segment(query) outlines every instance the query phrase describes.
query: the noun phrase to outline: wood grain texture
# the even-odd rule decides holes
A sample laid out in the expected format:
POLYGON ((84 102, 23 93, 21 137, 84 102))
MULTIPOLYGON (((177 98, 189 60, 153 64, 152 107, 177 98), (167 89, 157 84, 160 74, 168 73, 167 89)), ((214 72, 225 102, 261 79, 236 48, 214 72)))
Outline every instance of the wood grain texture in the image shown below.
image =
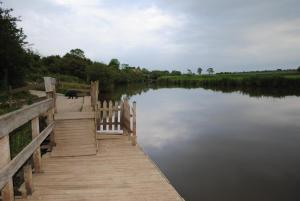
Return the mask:
POLYGON ((1 167, 0 174, 0 189, 6 184, 17 171, 28 159, 33 153, 40 145, 51 132, 53 130, 54 126, 54 122, 53 122, 47 126, 40 134, 40 135, 32 140, 30 144, 29 144, 16 156, 6 165, 3 167, 1 167))
POLYGON ((4 136, 9 134, 10 132, 28 122, 32 119, 47 111, 51 108, 53 107, 53 99, 46 99, 48 100, 41 101, 28 106, 26 106, 20 109, 10 113, 0 116, 0 138, 4 136))
MULTIPOLYGON (((33 155, 33 161, 35 173, 40 173, 41 171, 41 165, 42 167, 41 161, 41 157, 40 146, 38 146, 34 152, 33 155)), ((38 138, 39 132, 39 117, 37 117, 31 120, 32 130, 32 139, 36 138, 37 136, 38 138)))
POLYGON ((95 201, 163 201, 170 201, 183 200, 173 187, 169 183, 157 167, 143 152, 138 146, 131 146, 130 141, 128 141, 126 136, 122 136, 120 139, 100 140, 99 145, 100 150, 97 155, 73 157, 52 157, 47 155, 43 158, 44 170, 43 174, 34 175, 34 191, 33 195, 21 201, 29 200, 36 201, 34 200, 52 201, 56 200, 63 201, 80 201, 84 200, 95 201))
POLYGON ((51 156, 56 157, 61 156, 59 157, 66 156, 74 156, 95 155, 96 153, 95 131, 94 128, 94 119, 75 119, 71 120, 62 120, 56 121, 55 131, 55 137, 56 147, 54 147, 51 156))
MULTIPOLYGON (((0 139, 0 151, 1 155, 0 160, 0 167, 1 169, 7 166, 11 159, 10 154, 9 136, 7 135, 1 138, 0 139)), ((4 179, 1 187, 0 185, 2 200, 5 201, 13 201, 14 199, 14 194, 12 181, 12 177, 8 177, 4 179)), ((1 177, 0 180, 2 180, 1 177)))

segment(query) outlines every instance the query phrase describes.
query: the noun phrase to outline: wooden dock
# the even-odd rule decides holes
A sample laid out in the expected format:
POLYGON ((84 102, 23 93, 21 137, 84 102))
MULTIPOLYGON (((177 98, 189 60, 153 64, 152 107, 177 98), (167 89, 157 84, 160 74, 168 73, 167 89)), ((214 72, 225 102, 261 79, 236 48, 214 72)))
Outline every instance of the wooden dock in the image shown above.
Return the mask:
MULTIPOLYGON (((93 96, 75 99, 69 99, 62 97, 57 97, 55 105, 57 110, 54 115, 53 124, 49 121, 48 131, 42 131, 40 135, 50 136, 50 140, 54 145, 51 152, 48 152, 39 159, 40 155, 33 158, 33 165, 35 174, 32 175, 31 166, 23 165, 25 181, 23 187, 23 197, 16 200, 25 201, 34 200, 52 201, 56 200, 61 201, 103 200, 108 201, 152 201, 159 200, 163 201, 184 200, 182 198, 164 176, 159 169, 135 142, 135 134, 131 136, 131 141, 129 140, 130 132, 136 132, 135 128, 131 129, 123 123, 118 127, 118 118, 123 121, 126 116, 130 117, 136 114, 130 115, 130 110, 126 111, 126 107, 122 106, 118 107, 117 102, 113 108, 111 102, 106 109, 106 102, 98 115, 93 111, 93 96), (105 125, 98 125, 99 129, 105 126, 107 117, 107 128, 114 130, 112 135, 107 134, 107 132, 96 132, 97 126, 97 121, 101 121, 105 125), (127 130, 124 134, 117 134, 120 129, 127 130), (118 111, 122 111, 125 116, 118 117, 118 111), (104 120, 97 120, 97 115, 104 120), (50 135, 50 125, 53 131, 50 135), (108 123, 115 124, 114 126, 108 123)), ((3 201, 14 200, 11 181, 12 174, 16 171, 9 170, 10 168, 17 169, 20 165, 14 164, 14 160, 0 160, 0 187, 2 190, 2 197, 3 201)), ((39 148, 39 143, 30 149, 35 156, 39 148)), ((0 138, 0 145, 7 143, 4 138, 0 138)), ((20 154, 24 161, 28 160, 30 155, 25 159, 25 154, 21 153, 20 154)), ((0 146, 0 153, 7 152, 7 146, 4 150, 0 146)), ((54 111, 50 107, 40 111, 54 111)), ((6 131, 1 128, 2 137, 6 131)), ((0 117, 0 125, 2 126, 1 122, 4 118, 0 117)), ((135 126, 135 120, 131 125, 135 126)), ((40 136, 32 140, 40 138, 40 136)))

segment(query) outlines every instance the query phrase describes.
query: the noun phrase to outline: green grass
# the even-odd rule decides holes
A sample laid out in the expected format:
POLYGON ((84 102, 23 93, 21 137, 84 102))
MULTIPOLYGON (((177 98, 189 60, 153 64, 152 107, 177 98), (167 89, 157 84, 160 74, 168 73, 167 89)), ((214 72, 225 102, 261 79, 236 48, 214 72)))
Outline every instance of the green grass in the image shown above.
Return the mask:
POLYGON ((67 90, 72 89, 84 90, 88 90, 90 89, 90 85, 82 83, 72 82, 59 82, 58 86, 57 87, 57 92, 65 94, 67 90))
POLYGON ((260 72, 238 73, 221 74, 209 75, 192 75, 170 76, 163 76, 158 79, 158 83, 166 84, 183 85, 210 86, 225 86, 229 87, 230 86, 235 87, 239 86, 246 87, 300 87, 300 73, 296 71, 273 71, 271 72, 260 72))

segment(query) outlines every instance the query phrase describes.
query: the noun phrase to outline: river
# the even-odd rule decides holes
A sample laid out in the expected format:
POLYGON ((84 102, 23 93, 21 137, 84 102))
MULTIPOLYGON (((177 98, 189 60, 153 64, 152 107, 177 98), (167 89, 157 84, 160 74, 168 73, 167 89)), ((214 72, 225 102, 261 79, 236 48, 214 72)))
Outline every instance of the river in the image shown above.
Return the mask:
POLYGON ((178 192, 188 201, 267 201, 300 200, 300 97, 291 95, 278 98, 270 96, 251 97, 240 92, 231 92, 227 93, 199 88, 190 89, 180 88, 150 88, 137 90, 130 93, 130 101, 137 101, 137 127, 138 143, 143 149, 158 166, 178 192))

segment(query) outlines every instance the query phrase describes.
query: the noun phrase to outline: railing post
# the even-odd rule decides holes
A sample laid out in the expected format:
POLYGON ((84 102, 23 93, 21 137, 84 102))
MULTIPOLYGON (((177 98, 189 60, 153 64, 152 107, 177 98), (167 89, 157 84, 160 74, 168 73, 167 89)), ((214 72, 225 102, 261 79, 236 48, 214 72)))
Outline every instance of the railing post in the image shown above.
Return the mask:
MULTIPOLYGON (((10 156, 9 136, 10 135, 3 136, 5 137, 0 138, 0 155, 1 153, 0 162, 0 168, 2 168, 7 164, 8 164, 11 159, 10 156)), ((9 178, 9 180, 7 184, 5 185, 1 191, 2 201, 13 201, 14 199, 14 195, 12 178, 9 178)))
POLYGON ((97 81, 91 81, 90 87, 91 103, 93 110, 94 112, 95 110, 95 108, 98 101, 99 89, 98 90, 99 86, 99 82, 97 81))
MULTIPOLYGON (((48 125, 54 121, 54 108, 52 108, 48 110, 47 115, 47 125, 48 125)), ((49 140, 50 138, 50 146, 53 147, 51 146, 56 146, 55 137, 55 131, 53 130, 50 135, 49 140)))
POLYGON ((123 101, 122 114, 123 114, 122 121, 123 135, 128 135, 128 140, 130 140, 130 107, 128 101, 127 97, 126 99, 125 97, 123 101))
POLYGON ((132 116, 133 122, 132 126, 133 126, 132 130, 131 143, 134 147, 136 144, 136 137, 137 139, 136 132, 136 103, 134 100, 132 110, 132 116))
MULTIPOLYGON (((45 89, 47 98, 53 98, 53 108, 48 110, 47 115, 47 122, 48 126, 51 122, 55 121, 54 120, 53 116, 56 111, 56 89, 55 84, 56 86, 56 82, 55 78, 48 77, 44 77, 45 89)), ((50 145, 51 147, 56 145, 55 140, 55 134, 53 130, 49 137, 50 139, 50 145)))
POLYGON ((32 169, 31 164, 27 164, 23 167, 24 175, 24 180, 26 192, 27 195, 31 195, 33 191, 32 173, 32 169))
POLYGON ((47 98, 53 98, 54 103, 53 101, 54 112, 57 112, 56 105, 56 88, 55 86, 56 82, 55 78, 48 77, 44 77, 45 89, 46 94, 47 98))
MULTIPOLYGON (((40 146, 38 146, 38 148, 34 151, 33 156, 34 167, 35 173, 41 173, 41 157, 40 146)), ((36 138, 39 134, 39 117, 37 117, 31 120, 32 130, 32 139, 36 138)))

